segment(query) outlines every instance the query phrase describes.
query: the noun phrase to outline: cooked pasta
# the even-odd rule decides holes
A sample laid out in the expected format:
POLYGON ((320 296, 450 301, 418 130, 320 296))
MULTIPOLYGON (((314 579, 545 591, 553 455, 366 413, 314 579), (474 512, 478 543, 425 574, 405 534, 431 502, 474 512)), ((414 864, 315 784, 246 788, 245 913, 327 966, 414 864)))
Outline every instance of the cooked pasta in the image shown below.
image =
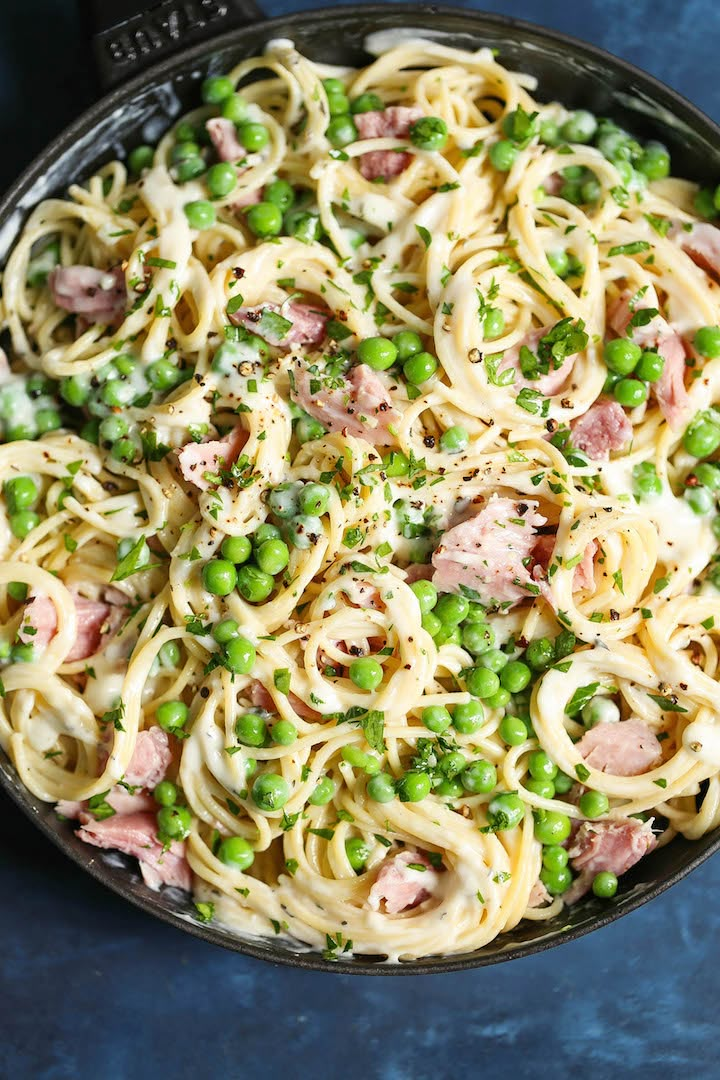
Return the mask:
POLYGON ((359 71, 314 64, 284 39, 203 84, 203 101, 153 147, 141 146, 32 212, 3 271, 0 319, 8 360, 0 385, 2 513, 0 739, 28 790, 69 819, 88 843, 135 857, 148 887, 192 890, 196 914, 245 934, 285 935, 334 957, 354 952, 400 959, 477 950, 524 919, 550 920, 585 893, 614 896, 621 875, 660 842, 697 837, 720 824, 720 738, 717 713, 720 445, 720 241, 712 193, 672 177, 666 148, 638 142, 611 122, 536 101, 534 79, 506 70, 487 48, 472 53, 409 37, 359 71))

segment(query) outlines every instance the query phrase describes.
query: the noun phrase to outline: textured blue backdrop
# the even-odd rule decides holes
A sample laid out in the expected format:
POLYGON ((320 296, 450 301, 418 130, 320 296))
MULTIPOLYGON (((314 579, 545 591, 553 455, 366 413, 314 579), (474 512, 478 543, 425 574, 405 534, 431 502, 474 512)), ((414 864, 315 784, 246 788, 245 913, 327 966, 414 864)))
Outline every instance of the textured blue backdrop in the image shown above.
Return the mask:
MULTIPOLYGON (((269 967, 195 941, 131 908, 63 859, 4 798, 0 796, 0 905, 5 925, 0 988, 0 1074, 22 1080, 146 1079, 162 1074, 178 1078, 293 1074, 419 1080, 477 1072, 488 1080, 505 1075, 516 1078, 633 1075, 635 1080, 716 1076, 717 1002, 720 977, 712 948, 719 931, 720 859, 715 859, 650 906, 586 939, 511 965, 452 976, 383 980, 328 976, 269 967)), ((74 5, 68 0, 3 0, 0 12, 0 190, 61 126, 94 99, 93 75, 74 5)), ((552 26, 591 40, 655 73, 720 120, 720 81, 716 78, 720 25, 717 0, 582 0, 529 0, 483 6, 552 26)), ((275 0, 265 5, 271 15, 312 5, 275 0)))

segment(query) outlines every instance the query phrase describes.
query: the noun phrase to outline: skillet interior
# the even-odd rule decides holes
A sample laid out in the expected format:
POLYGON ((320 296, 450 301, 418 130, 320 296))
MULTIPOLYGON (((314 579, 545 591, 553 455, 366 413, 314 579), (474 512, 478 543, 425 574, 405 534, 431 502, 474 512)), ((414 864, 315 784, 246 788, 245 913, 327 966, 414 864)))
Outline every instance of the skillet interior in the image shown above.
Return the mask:
MULTIPOLYGON (((379 30, 416 27, 445 44, 475 48, 485 45, 498 49, 503 64, 538 76, 540 100, 557 100, 611 117, 641 137, 662 139, 672 152, 676 172, 691 179, 710 181, 720 175, 720 129, 682 97, 626 63, 566 36, 513 20, 449 9, 397 5, 338 8, 283 17, 233 32, 167 60, 105 98, 50 145, 0 202, 0 261, 1 265, 28 211, 42 198, 55 194, 138 142, 154 141, 180 113, 197 101, 198 83, 206 74, 224 71, 245 56, 259 52, 271 37, 289 37, 312 59, 359 65, 368 61, 362 44, 367 34, 379 30)), ((119 855, 101 855, 76 839, 69 825, 58 821, 51 807, 28 795, 4 754, 0 756, 0 782, 11 797, 58 847, 105 884, 146 911, 210 941, 263 959, 310 968, 368 974, 416 974, 483 966, 540 951, 598 928, 653 898, 720 848, 720 829, 693 843, 680 839, 650 855, 623 878, 620 893, 608 902, 589 897, 548 923, 523 923, 479 952, 387 966, 367 957, 328 963, 320 955, 287 941, 240 938, 220 928, 196 923, 192 905, 180 894, 150 892, 128 860, 119 855)))

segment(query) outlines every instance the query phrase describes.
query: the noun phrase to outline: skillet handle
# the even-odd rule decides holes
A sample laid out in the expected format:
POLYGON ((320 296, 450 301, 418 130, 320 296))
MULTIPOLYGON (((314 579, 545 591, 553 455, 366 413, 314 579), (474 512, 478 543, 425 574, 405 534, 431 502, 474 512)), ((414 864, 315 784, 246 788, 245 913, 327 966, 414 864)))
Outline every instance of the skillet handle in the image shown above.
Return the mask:
POLYGON ((84 15, 91 36, 96 67, 103 90, 108 90, 136 75, 158 61, 188 46, 199 43, 224 31, 251 24, 265 18, 254 0, 83 0, 84 15))

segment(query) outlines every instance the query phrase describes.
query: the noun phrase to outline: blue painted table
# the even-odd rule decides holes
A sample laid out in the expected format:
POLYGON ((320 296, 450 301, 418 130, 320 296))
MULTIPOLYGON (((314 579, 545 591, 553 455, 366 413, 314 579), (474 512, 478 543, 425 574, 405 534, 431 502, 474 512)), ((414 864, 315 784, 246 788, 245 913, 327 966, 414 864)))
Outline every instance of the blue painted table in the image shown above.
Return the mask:
MULTIPOLYGON (((188 938, 123 903, 61 857, 4 797, 0 797, 0 904, 5 928, 0 980, 0 1074, 19 1080, 187 1078, 294 1075, 395 1080, 464 1076, 470 1070, 487 1079, 632 1075, 635 1080, 717 1077, 716 1048, 720 972, 712 949, 720 930, 720 859, 715 859, 650 906, 585 939, 514 964, 451 976, 383 980, 330 976, 265 966, 188 938)), ((46 141, 94 97, 93 79, 74 6, 65 0, 9 0, 0 11, 0 185, 1 189, 46 141)), ((571 5, 565 0, 485 4, 486 8, 550 25, 598 43, 646 68, 720 119, 720 83, 716 77, 720 24, 716 0, 589 0, 571 5)), ((272 15, 309 5, 275 0, 265 6, 272 15)))

